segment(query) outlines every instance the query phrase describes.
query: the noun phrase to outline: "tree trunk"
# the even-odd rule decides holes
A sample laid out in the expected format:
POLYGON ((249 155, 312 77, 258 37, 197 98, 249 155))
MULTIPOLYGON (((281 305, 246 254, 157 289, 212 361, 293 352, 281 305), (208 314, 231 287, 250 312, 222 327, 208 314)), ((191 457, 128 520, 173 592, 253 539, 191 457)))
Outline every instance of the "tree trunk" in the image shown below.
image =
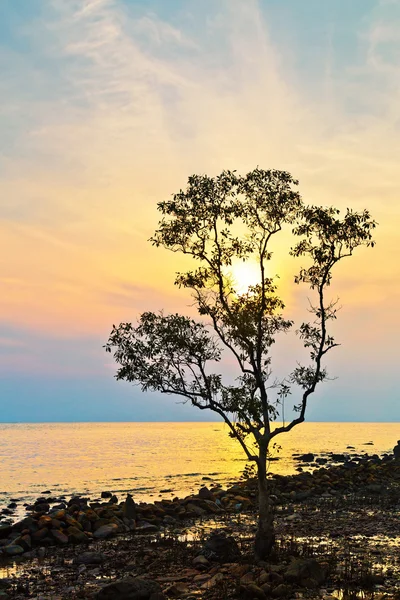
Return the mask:
POLYGON ((258 463, 258 481, 259 513, 258 528, 255 540, 255 556, 257 560, 265 560, 269 555, 273 547, 275 541, 274 522, 272 505, 269 497, 269 493, 266 476, 266 448, 264 453, 260 448, 260 453, 258 463))

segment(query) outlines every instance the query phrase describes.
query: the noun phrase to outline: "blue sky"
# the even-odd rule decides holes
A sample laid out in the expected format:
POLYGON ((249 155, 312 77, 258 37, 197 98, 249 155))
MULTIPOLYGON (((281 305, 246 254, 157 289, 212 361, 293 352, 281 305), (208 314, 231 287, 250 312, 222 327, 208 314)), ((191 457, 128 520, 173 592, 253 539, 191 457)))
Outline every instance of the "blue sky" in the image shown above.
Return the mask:
MULTIPOLYGON (((156 203, 181 188, 192 172, 215 174, 228 167, 245 173, 257 165, 290 170, 300 181, 300 190, 308 202, 369 209, 380 223, 377 248, 372 254, 361 253, 339 272, 333 293, 340 296, 343 306, 336 332, 342 344, 330 362, 331 372, 339 377, 320 390, 310 407, 309 420, 400 420, 397 386, 397 339, 399 331, 400 267, 397 260, 400 218, 398 158, 400 154, 400 2, 396 0, 302 0, 167 0, 2 0, 0 8, 0 246, 0 421, 93 420, 203 420, 205 415, 165 397, 142 395, 138 389, 113 381, 114 368, 102 347, 114 322, 134 319, 143 309, 189 310, 190 301, 171 285, 180 260, 150 246, 147 241, 157 225, 156 203)), ((284 367, 289 358, 280 354, 278 368, 284 367)), ((291 306, 297 317, 301 306, 291 306)))

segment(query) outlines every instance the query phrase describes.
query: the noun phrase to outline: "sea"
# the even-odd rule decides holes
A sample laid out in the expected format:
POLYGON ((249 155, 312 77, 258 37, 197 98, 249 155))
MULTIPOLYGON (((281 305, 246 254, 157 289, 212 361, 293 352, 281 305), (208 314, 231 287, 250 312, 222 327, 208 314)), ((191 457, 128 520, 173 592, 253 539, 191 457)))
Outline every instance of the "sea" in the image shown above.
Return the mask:
MULTIPOLYGON (((144 423, 127 422, 123 423, 78 423, 0 424, 0 517, 7 518, 1 511, 14 499, 18 505, 14 518, 23 510, 23 504, 31 502, 39 496, 58 498, 78 494, 95 499, 104 491, 109 491, 123 499, 128 492, 139 502, 186 495, 197 492, 200 486, 218 484, 226 485, 240 477, 246 466, 246 459, 239 444, 229 437, 227 425, 215 422, 144 423)), ((376 454, 390 453, 400 436, 400 423, 321 423, 305 422, 289 432, 275 438, 280 447, 272 448, 272 459, 269 468, 270 473, 288 474, 295 473, 299 463, 293 455, 310 452, 323 457, 329 453, 376 454)))

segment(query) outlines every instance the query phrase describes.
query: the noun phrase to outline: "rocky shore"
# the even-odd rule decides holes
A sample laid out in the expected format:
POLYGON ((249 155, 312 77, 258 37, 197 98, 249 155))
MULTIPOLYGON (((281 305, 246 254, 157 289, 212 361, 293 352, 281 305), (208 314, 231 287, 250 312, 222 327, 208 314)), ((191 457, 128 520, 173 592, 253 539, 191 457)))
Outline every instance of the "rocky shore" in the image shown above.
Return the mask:
POLYGON ((256 482, 252 479, 243 480, 225 489, 219 486, 202 487, 196 495, 151 503, 138 503, 129 495, 121 501, 110 492, 103 492, 102 498, 95 501, 76 496, 64 501, 44 495, 27 508, 27 516, 16 523, 0 523, 0 558, 5 576, 0 581, 0 599, 35 598, 39 599, 83 598, 133 600, 172 598, 294 598, 305 597, 328 598, 341 597, 343 588, 386 594, 385 598, 400 596, 400 583, 397 570, 400 500, 400 462, 392 456, 353 457, 344 455, 329 457, 338 464, 332 466, 311 455, 300 455, 298 474, 291 476, 270 476, 270 487, 276 515, 277 540, 276 551, 268 563, 254 563, 251 551, 255 528, 256 500, 256 482), (305 470, 311 463, 313 471, 305 470))

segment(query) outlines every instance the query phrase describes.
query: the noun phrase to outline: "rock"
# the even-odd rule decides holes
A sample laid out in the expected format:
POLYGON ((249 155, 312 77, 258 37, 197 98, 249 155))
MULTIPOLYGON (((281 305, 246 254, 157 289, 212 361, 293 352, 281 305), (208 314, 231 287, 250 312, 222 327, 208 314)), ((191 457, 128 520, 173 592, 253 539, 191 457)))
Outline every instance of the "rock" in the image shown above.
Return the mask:
POLYGON ((38 527, 37 521, 31 517, 29 516, 28 516, 13 525, 13 529, 17 531, 22 531, 26 529, 30 531, 32 533, 33 531, 37 531, 38 527))
POLYGON ((304 559, 300 558, 292 561, 284 572, 284 577, 287 581, 295 583, 302 583, 308 579, 313 579, 319 584, 323 582, 325 578, 325 571, 315 559, 311 558, 304 559))
POLYGON ((52 519, 53 520, 61 520, 65 519, 66 515, 66 513, 65 509, 57 509, 56 511, 51 513, 52 519))
POLYGON ((73 544, 77 544, 84 543, 88 541, 88 538, 84 532, 79 529, 75 527, 70 526, 67 530, 69 541, 69 542, 73 544))
POLYGON ((126 578, 104 586, 95 596, 95 600, 154 600, 158 594, 159 599, 165 598, 158 583, 152 580, 146 580, 138 578, 126 578))
POLYGON ((311 589, 315 589, 318 587, 318 583, 315 579, 311 578, 306 578, 302 580, 302 585, 304 588, 311 589))
POLYGON ((227 535, 222 531, 216 531, 211 534, 204 544, 202 554, 208 559, 209 559, 224 563, 230 562, 234 562, 241 557, 241 553, 237 543, 233 537, 227 535))
POLYGON ((187 584, 181 582, 177 582, 168 587, 165 591, 166 595, 167 593, 168 598, 172 597, 173 598, 178 598, 182 596, 187 594, 189 590, 187 584))
POLYGON ((292 589, 290 585, 286 585, 283 583, 281 583, 278 585, 272 590, 271 595, 274 598, 283 598, 291 593, 292 589))
MULTIPOLYGON (((76 510, 82 508, 86 508, 88 502, 88 498, 83 498, 80 496, 72 496, 72 498, 68 501, 68 505, 71 510, 76 510)), ((107 496, 108 499, 111 496, 107 496)))
POLYGON ((51 532, 50 532, 57 544, 62 546, 68 544, 69 539, 67 535, 66 535, 60 531, 52 528, 51 532))
POLYGON ((281 598, 289 595, 291 591, 291 587, 287 585, 283 584, 279 584, 278 586, 273 589, 271 595, 275 598, 281 598))
POLYGON ((176 526, 177 524, 177 519, 169 515, 167 515, 163 518, 163 522, 165 525, 169 525, 176 526))
POLYGON ((254 584, 254 575, 252 572, 248 572, 244 574, 243 574, 241 578, 240 579, 240 584, 245 587, 251 584, 254 584))
POLYGON ((210 565, 209 561, 208 560, 205 556, 201 555, 199 555, 193 559, 192 564, 195 568, 201 569, 205 569, 209 567, 210 565))
POLYGON ((187 511, 194 514, 195 515, 201 517, 206 515, 207 514, 207 510, 191 502, 186 505, 186 507, 187 511))
POLYGON ((253 583, 251 583, 245 587, 245 592, 246 596, 252 600, 256 599, 259 600, 265 600, 267 597, 263 589, 260 588, 260 587, 253 583))
POLYGON ((224 579, 224 574, 219 572, 214 575, 207 581, 203 584, 201 586, 202 589, 209 589, 215 586, 224 579))
POLYGON ((269 573, 265 571, 262 571, 258 579, 258 582, 260 586, 264 584, 265 583, 269 582, 270 578, 269 573))
POLYGON ((199 490, 198 496, 203 499, 206 500, 216 501, 215 500, 215 498, 211 491, 205 486, 199 490))
POLYGON ((196 583, 198 585, 202 585, 204 582, 209 581, 210 577, 211 576, 207 573, 202 573, 204 574, 199 574, 195 576, 194 575, 193 582, 196 583))
POLYGON ((93 526, 93 530, 94 532, 104 525, 108 525, 109 523, 109 519, 104 518, 101 518, 97 519, 93 526))
POLYGON ((114 523, 109 523, 111 524, 104 525, 100 527, 94 532, 93 536, 97 539, 105 539, 111 537, 116 534, 119 530, 119 529, 118 525, 114 523))
POLYGON ((51 528, 52 526, 52 518, 48 515, 43 515, 39 518, 38 525, 39 529, 46 528, 51 528))
POLYGON ((101 494, 101 498, 106 499, 112 498, 113 494, 111 492, 107 491, 102 491, 101 494))
POLYGON ((24 553, 24 548, 16 544, 9 544, 11 545, 4 546, 2 550, 5 555, 9 556, 16 556, 24 553))
POLYGON ((222 513, 223 509, 217 504, 218 503, 211 500, 209 500, 203 499, 202 502, 204 506, 207 510, 208 512, 213 514, 218 513, 222 513))
POLYGON ((306 453, 297 457, 298 460, 304 462, 310 462, 314 461, 314 454, 312 453, 306 453))
POLYGON ((136 505, 131 495, 127 493, 127 497, 124 504, 123 511, 124 516, 129 519, 136 520, 137 516, 136 505))
POLYGON ((269 575, 270 581, 276 585, 280 584, 284 582, 284 578, 282 574, 276 571, 271 571, 269 575))
POLYGON ((332 461, 337 462, 343 462, 347 460, 349 455, 336 453, 331 453, 331 455, 330 456, 332 461))
POLYGON ((43 539, 45 539, 49 534, 49 530, 45 527, 43 528, 33 532, 32 535, 32 540, 37 544, 41 543, 43 539))
POLYGON ((74 564, 95 565, 102 564, 106 558, 103 554, 94 552, 85 552, 78 555, 74 560, 74 564))
POLYGON ((46 502, 39 502, 41 503, 35 504, 33 508, 35 512, 40 513, 46 513, 49 511, 50 507, 50 505, 46 502))
POLYGON ((32 540, 30 535, 28 533, 17 538, 12 542, 13 544, 21 546, 24 550, 25 552, 31 550, 32 544, 32 540))
POLYGON ((4 525, 0 525, 0 539, 6 538, 10 534, 12 530, 12 526, 8 524, 2 524, 4 525))
POLYGON ((393 453, 396 460, 400 460, 400 440, 398 440, 396 445, 393 449, 393 453))
POLYGON ((271 593, 272 588, 270 584, 266 582, 261 585, 260 586, 263 591, 267 597, 269 597, 271 593))
POLYGON ((352 469, 358 467, 357 462, 353 461, 355 460, 350 460, 343 464, 344 468, 348 469, 352 469))

